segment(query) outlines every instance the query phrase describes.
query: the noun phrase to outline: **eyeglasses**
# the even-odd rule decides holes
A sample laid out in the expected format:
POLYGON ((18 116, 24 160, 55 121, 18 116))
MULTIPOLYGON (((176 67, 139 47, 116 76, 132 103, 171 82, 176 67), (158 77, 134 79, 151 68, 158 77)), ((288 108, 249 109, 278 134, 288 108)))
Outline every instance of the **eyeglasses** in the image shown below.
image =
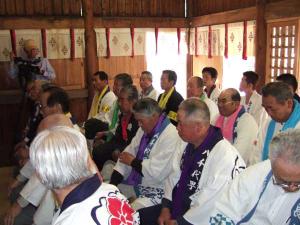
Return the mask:
POLYGON ((232 103, 234 101, 223 99, 218 100, 220 99, 217 100, 217 105, 225 105, 229 103, 232 103))
POLYGON ((288 182, 282 181, 284 182, 279 182, 277 181, 275 176, 273 174, 272 178, 273 184, 276 185, 277 185, 283 188, 289 188, 293 187, 299 189, 300 189, 300 182, 288 182))

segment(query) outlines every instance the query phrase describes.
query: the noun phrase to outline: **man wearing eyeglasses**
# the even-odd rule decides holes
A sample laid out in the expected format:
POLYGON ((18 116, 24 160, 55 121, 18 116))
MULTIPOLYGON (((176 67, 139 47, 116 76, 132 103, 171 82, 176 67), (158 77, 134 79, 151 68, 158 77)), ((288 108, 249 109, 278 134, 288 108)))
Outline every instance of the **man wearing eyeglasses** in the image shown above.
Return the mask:
POLYGON ((258 127, 254 118, 250 114, 246 112, 244 106, 240 105, 241 98, 239 92, 235 89, 229 88, 221 92, 218 98, 218 103, 217 103, 220 115, 216 119, 215 126, 220 128, 224 137, 237 149, 243 158, 247 165, 249 163, 249 159, 253 150, 254 146, 254 142, 257 136, 258 127))
POLYGON ((214 211, 211 214, 210 220, 198 224, 208 224, 212 225, 217 224, 235 225, 242 224, 277 225, 296 225, 300 224, 300 155, 299 147, 300 143, 300 129, 295 129, 283 132, 274 137, 270 144, 270 148, 269 159, 246 169, 237 177, 233 181, 224 191, 221 198, 216 202, 214 211))

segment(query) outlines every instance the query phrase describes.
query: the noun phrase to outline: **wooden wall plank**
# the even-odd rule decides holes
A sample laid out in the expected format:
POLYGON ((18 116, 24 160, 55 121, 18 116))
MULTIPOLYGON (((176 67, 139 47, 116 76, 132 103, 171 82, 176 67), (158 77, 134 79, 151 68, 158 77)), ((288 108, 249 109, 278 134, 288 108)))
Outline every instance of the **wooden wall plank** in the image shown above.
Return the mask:
POLYGON ((26 15, 25 10, 25 5, 24 0, 15 0, 16 6, 16 15, 18 16, 22 16, 26 15))
POLYGON ((68 0, 62 0, 62 14, 67 16, 70 15, 70 1, 68 0))
POLYGON ((142 2, 142 16, 146 16, 145 17, 150 15, 150 1, 144 0, 142 2))
POLYGON ((86 98, 78 98, 74 99, 71 99, 70 102, 70 111, 72 115, 73 116, 74 116, 78 124, 82 124, 85 120, 86 121, 88 113, 87 100, 86 98))
POLYGON ((34 5, 32 0, 25 0, 25 8, 26 14, 27 16, 31 16, 34 15, 34 5))
POLYGON ((110 0, 102 0, 102 15, 105 16, 109 16, 111 15, 110 6, 110 0))
POLYGON ((141 16, 143 15, 142 10, 142 0, 133 0, 133 15, 136 16, 141 16))
POLYGON ((125 16, 126 14, 126 0, 118 0, 117 2, 118 10, 118 14, 116 15, 121 16, 125 16))
POLYGON ((246 20, 255 20, 256 18, 256 7, 250 7, 248 8, 228 11, 226 12, 218 13, 191 18, 190 21, 191 27, 200 26, 213 25, 217 24, 221 24, 246 20))
POLYGON ((125 3, 125 16, 130 16, 134 15, 134 7, 133 9, 134 5, 134 1, 132 0, 126 0, 125 3))
POLYGON ((70 15, 75 16, 80 16, 81 14, 81 0, 69 0, 70 6, 70 15))
POLYGON ((32 1, 34 2, 34 14, 37 15, 43 15, 45 14, 44 1, 45 0, 36 0, 32 1))
POLYGON ((50 16, 53 15, 53 1, 51 0, 47 0, 49 1, 44 1, 44 11, 46 16, 50 16))
POLYGON ((113 16, 119 16, 118 13, 118 0, 110 0, 110 6, 109 4, 110 11, 110 15, 113 16))
POLYGON ((265 16, 266 20, 273 20, 282 18, 295 17, 299 17, 300 15, 300 1, 298 0, 287 0, 278 2, 271 3, 266 5, 266 9, 265 16))
POLYGON ((6 4, 5 0, 0 0, 0 15, 2 16, 6 15, 6 4))
POLYGON ((15 1, 9 0, 7 0, 5 1, 6 5, 6 14, 10 16, 12 16, 16 15, 16 8, 15 1))
POLYGON ((94 16, 101 16, 103 15, 102 10, 102 1, 100 0, 94 0, 94 16))
POLYGON ((62 5, 62 0, 53 0, 53 12, 55 16, 61 16, 63 12, 62 9, 63 8, 62 5))

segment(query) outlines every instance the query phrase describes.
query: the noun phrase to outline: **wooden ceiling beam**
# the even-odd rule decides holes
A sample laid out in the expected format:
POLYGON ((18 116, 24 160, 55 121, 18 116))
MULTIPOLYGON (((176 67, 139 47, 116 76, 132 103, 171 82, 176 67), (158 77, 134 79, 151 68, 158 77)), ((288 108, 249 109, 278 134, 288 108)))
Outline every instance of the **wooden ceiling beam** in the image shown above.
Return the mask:
POLYGON ((195 27, 213 25, 228 23, 237 22, 245 20, 255 20, 256 18, 256 7, 250 7, 248 8, 234 10, 218 13, 211 14, 203 16, 195 17, 189 19, 190 25, 191 27, 195 27))
MULTIPOLYGON (((155 17, 140 17, 134 18, 124 17, 104 18, 94 17, 94 27, 97 28, 105 27, 116 28, 126 28, 130 27, 141 28, 155 28, 153 27, 167 28, 188 27, 188 21, 184 18, 177 18, 155 17)), ((49 29, 72 28, 84 28, 84 18, 74 18, 60 17, 62 18, 54 17, 36 17, 32 18, 24 17, 6 17, 1 19, 0 20, 0 29, 38 29, 42 28, 49 29)))

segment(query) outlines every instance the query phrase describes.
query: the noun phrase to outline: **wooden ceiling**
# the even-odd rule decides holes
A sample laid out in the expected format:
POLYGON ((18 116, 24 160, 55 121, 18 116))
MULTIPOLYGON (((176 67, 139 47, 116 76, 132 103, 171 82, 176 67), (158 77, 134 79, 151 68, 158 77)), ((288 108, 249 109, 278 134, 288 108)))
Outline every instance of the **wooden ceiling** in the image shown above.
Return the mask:
MULTIPOLYGON (((245 8, 255 6, 256 1, 265 1, 263 0, 94 0, 94 15, 102 17, 175 17, 179 18, 200 16, 231 10, 245 8)), ((0 0, 0 16, 9 16, 13 17, 18 16, 52 16, 75 17, 80 17, 82 13, 82 5, 81 0, 0 0)), ((267 3, 272 2, 281 1, 279 0, 266 0, 267 3)))

